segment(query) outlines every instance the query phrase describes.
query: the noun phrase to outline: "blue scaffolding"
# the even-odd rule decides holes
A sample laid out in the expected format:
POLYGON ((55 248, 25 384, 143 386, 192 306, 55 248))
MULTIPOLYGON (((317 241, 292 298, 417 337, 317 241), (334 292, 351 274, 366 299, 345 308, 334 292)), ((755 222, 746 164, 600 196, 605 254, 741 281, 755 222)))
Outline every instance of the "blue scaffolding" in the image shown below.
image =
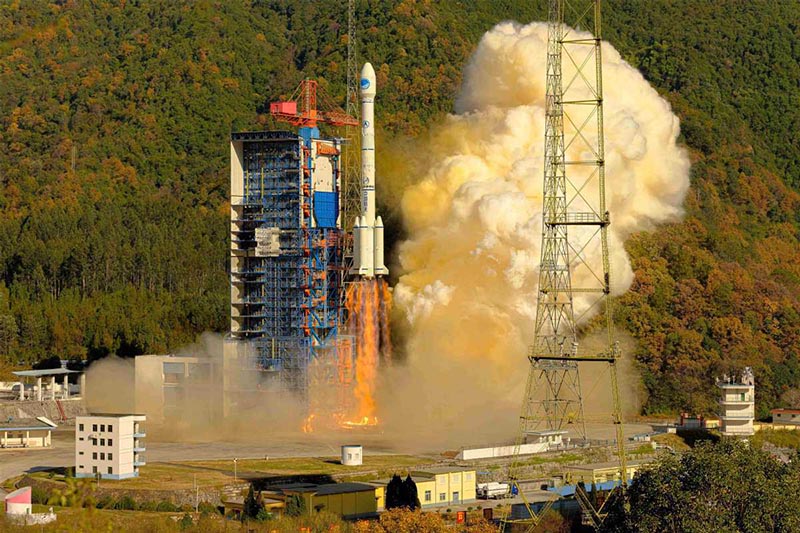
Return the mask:
POLYGON ((232 311, 238 326, 231 334, 235 338, 248 341, 253 349, 255 367, 266 374, 274 388, 307 396, 309 384, 309 365, 316 359, 336 359, 338 331, 342 315, 340 307, 342 256, 341 230, 338 226, 338 181, 339 163, 338 150, 329 158, 333 168, 333 191, 315 191, 312 143, 320 137, 317 128, 302 128, 298 135, 286 131, 233 133, 231 141, 241 143, 242 197, 236 203, 231 222, 232 249, 236 249, 237 267, 231 269, 231 283, 238 291, 238 297, 232 300, 232 311), (266 229, 275 235, 275 243, 266 253, 258 251, 257 232, 266 229))

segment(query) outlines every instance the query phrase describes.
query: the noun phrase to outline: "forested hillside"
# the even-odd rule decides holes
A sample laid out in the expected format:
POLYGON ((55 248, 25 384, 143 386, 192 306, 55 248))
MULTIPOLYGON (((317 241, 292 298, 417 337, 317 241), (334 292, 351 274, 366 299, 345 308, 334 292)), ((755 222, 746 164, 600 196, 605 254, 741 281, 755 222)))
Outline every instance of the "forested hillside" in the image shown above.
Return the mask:
MULTIPOLYGON (((289 95, 303 76, 316 77, 335 99, 344 95, 347 2, 290 0, 252 2, 94 1, 56 2, 7 2, 0 6, 0 359, 35 361, 49 355, 95 358, 114 352, 127 355, 176 349, 204 330, 224 331, 227 326, 227 229, 228 135, 231 130, 273 127, 264 110, 270 100, 289 95)), ((627 243, 637 276, 633 289, 621 299, 620 322, 638 341, 636 354, 649 395, 646 412, 713 408, 709 380, 733 365, 754 365, 762 413, 790 388, 800 387, 800 256, 797 239, 800 228, 800 6, 795 2, 664 0, 605 3, 605 36, 670 101, 679 117, 694 164, 686 220, 652 234, 636 235, 627 243)), ((482 1, 358 1, 359 53, 375 65, 382 90, 378 111, 384 143, 419 135, 451 110, 462 67, 483 33, 501 19, 542 20, 545 2, 482 1)))

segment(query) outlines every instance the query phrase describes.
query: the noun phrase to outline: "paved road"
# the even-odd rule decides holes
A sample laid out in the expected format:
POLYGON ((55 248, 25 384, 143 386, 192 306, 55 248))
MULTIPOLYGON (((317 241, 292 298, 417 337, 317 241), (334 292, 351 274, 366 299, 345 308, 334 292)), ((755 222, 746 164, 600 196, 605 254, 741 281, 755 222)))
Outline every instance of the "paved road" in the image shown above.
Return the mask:
MULTIPOLYGON (((339 443, 298 434, 277 438, 264 444, 249 442, 205 442, 187 443, 145 441, 146 449, 145 458, 149 462, 188 461, 232 458, 297 457, 338 456, 340 452, 339 443)), ((0 482, 23 473, 57 467, 73 466, 75 458, 74 453, 74 430, 64 429, 53 432, 53 447, 48 449, 8 450, 0 450, 0 482)), ((368 453, 373 454, 397 453, 376 440, 370 443, 371 438, 361 439, 368 453)))

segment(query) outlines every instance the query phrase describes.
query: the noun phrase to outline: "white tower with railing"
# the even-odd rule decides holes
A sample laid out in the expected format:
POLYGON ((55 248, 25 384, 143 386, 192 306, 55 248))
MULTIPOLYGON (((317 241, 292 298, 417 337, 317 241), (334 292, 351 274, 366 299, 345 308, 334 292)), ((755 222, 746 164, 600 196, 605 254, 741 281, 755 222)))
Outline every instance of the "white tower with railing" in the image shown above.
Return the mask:
POLYGON ((754 403, 754 377, 751 367, 746 367, 740 377, 724 375, 722 379, 716 382, 722 393, 719 403, 720 407, 721 431, 724 436, 735 436, 746 437, 754 434, 754 420, 755 416, 754 403))

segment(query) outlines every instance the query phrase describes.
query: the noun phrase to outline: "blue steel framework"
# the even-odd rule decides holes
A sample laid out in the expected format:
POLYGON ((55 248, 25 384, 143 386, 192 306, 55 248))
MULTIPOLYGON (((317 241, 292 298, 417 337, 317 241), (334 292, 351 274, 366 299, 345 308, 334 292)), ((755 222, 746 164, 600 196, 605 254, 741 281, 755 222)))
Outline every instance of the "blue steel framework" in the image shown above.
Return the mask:
POLYGON ((298 134, 281 131, 234 133, 230 140, 241 143, 242 199, 232 198, 232 248, 237 247, 238 267, 231 270, 231 282, 240 296, 232 301, 232 318, 239 326, 231 331, 233 338, 249 341, 253 350, 255 367, 271 376, 269 387, 278 390, 295 392, 307 399, 311 364, 323 369, 318 378, 329 380, 337 379, 336 365, 343 352, 338 334, 343 312, 341 308, 342 230, 338 227, 339 141, 325 143, 333 170, 332 191, 318 192, 314 190, 315 163, 311 147, 320 134, 316 128, 301 128, 298 134), (279 228, 279 249, 264 256, 256 256, 256 228, 279 228))

